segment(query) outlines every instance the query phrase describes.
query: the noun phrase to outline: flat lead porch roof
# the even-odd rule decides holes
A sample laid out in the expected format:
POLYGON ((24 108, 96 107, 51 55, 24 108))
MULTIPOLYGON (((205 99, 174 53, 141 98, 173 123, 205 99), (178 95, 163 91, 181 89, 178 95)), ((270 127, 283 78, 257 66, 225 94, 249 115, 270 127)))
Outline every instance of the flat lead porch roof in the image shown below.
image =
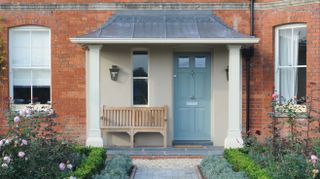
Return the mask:
POLYGON ((209 11, 163 11, 151 10, 149 11, 118 11, 108 19, 109 20, 99 28, 87 34, 72 38, 70 38, 71 42, 83 44, 163 44, 175 44, 179 43, 190 44, 239 44, 258 43, 260 39, 240 33, 225 25, 219 18, 215 16, 209 11))

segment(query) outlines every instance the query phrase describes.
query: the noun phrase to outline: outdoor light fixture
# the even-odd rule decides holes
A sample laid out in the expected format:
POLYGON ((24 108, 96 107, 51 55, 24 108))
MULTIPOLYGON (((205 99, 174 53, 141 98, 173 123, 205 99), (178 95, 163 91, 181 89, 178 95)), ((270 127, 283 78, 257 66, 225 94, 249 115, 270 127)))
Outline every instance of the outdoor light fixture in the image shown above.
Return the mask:
POLYGON ((120 70, 118 66, 117 65, 113 65, 111 66, 113 67, 109 68, 110 72, 111 80, 116 81, 117 81, 119 72, 120 70))
POLYGON ((226 69, 225 69, 227 80, 228 82, 229 80, 229 67, 228 65, 226 69))

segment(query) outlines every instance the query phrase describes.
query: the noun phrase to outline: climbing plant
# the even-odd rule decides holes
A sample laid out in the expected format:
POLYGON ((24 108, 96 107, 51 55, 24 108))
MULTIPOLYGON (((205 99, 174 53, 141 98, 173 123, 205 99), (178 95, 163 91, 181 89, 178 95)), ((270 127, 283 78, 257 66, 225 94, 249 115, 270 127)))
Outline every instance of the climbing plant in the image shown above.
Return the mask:
MULTIPOLYGON (((7 64, 6 66, 5 53, 4 46, 2 37, 1 36, 1 35, 0 36, 0 84, 7 78, 6 76, 7 64)), ((1 24, 0 25, 0 35, 1 33, 2 31, 1 24)))

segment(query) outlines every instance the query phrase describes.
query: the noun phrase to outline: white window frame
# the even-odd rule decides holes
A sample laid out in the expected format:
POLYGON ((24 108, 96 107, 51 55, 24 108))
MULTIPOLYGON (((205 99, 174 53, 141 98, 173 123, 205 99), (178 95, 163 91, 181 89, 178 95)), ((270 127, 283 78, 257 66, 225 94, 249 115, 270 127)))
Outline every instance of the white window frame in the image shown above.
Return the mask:
MULTIPOLYGON (((307 70, 307 65, 302 65, 284 66, 280 66, 279 61, 279 31, 283 29, 288 29, 303 28, 307 28, 307 25, 305 24, 300 23, 298 24, 294 24, 282 25, 275 28, 275 88, 276 92, 280 94, 280 73, 279 75, 280 70, 278 69, 291 68, 306 68, 307 70)), ((293 89, 294 87, 294 83, 292 87, 293 89)), ((292 33, 292 37, 293 39, 293 35, 292 33)), ((292 43, 291 45, 293 45, 292 43)), ((293 53, 292 51, 291 53, 293 53)), ((288 100, 287 98, 286 100, 288 100)))
MULTIPOLYGON (((21 26, 19 27, 14 27, 9 29, 9 50, 8 48, 9 54, 9 95, 11 99, 14 99, 13 86, 13 70, 20 70, 24 69, 31 70, 31 77, 32 75, 32 69, 39 69, 50 70, 50 83, 51 81, 50 88, 50 104, 37 104, 36 107, 39 106, 51 106, 52 102, 52 79, 51 60, 51 29, 47 27, 41 26, 21 26), (13 66, 11 56, 12 58, 12 42, 13 38, 12 37, 12 33, 17 31, 42 31, 49 32, 49 45, 48 43, 49 51, 49 66, 47 67, 15 67, 13 66)), ((21 108, 25 106, 32 105, 33 97, 33 91, 31 86, 31 103, 29 104, 15 104, 11 103, 18 109, 21 108)), ((31 84, 29 85, 33 86, 32 82, 32 78, 31 80, 31 84)))
POLYGON ((150 103, 150 97, 149 99, 150 92, 149 87, 150 87, 149 83, 150 71, 150 51, 148 49, 144 48, 135 48, 131 50, 131 74, 132 72, 131 78, 132 76, 131 85, 131 91, 132 97, 131 102, 133 107, 148 107, 150 103), (133 58, 134 54, 132 54, 136 51, 145 51, 147 53, 148 61, 147 67, 148 65, 148 70, 147 72, 148 76, 146 77, 134 77, 133 74, 133 58), (147 98, 148 100, 147 104, 134 104, 134 80, 137 79, 143 79, 147 80, 148 83, 147 88, 148 94, 147 98))

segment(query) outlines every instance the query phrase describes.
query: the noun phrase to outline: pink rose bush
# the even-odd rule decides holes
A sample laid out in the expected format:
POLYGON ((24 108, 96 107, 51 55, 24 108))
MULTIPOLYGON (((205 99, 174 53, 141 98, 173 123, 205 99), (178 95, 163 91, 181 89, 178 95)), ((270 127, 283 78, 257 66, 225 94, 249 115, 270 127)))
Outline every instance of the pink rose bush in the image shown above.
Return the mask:
POLYGON ((7 115, 8 117, 9 132, 1 139, 0 137, 0 178, 69 178, 68 174, 73 171, 74 167, 73 164, 75 163, 79 164, 81 159, 80 155, 75 152, 74 148, 57 133, 55 127, 59 125, 55 121, 55 113, 53 109, 49 108, 43 108, 35 109, 29 106, 19 110, 10 110, 7 115), (57 161, 66 161, 62 162, 57 163, 57 161))

